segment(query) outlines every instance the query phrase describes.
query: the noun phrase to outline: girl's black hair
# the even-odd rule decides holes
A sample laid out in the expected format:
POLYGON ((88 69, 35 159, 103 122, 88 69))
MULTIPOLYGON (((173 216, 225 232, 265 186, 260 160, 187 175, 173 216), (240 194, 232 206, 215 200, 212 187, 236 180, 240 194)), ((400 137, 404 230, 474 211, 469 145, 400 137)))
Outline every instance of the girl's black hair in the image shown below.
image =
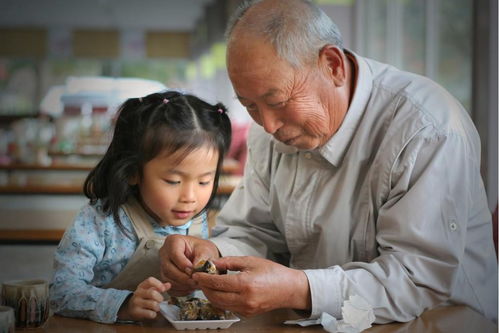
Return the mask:
POLYGON ((130 196, 138 194, 137 186, 128 184, 135 177, 141 178, 144 165, 162 152, 171 153, 180 152, 179 162, 192 151, 205 145, 212 147, 217 150, 219 154, 213 189, 209 200, 206 206, 198 215, 205 211, 212 201, 216 193, 224 155, 228 151, 231 140, 231 125, 225 106, 220 103, 212 105, 194 96, 173 91, 167 91, 159 93, 154 93, 141 98, 132 98, 127 100, 120 106, 112 140, 104 156, 88 175, 84 183, 84 193, 90 200, 90 204, 95 205, 100 200, 103 212, 112 215, 116 223, 124 230, 119 215, 119 207, 128 201, 130 196))

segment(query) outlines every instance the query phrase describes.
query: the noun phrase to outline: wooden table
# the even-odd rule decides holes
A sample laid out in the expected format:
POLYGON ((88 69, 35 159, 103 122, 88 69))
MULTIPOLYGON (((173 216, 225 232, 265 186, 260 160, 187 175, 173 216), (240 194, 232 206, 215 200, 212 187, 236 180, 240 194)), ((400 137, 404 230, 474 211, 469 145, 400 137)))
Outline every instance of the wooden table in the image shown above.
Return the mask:
MULTIPOLYGON (((376 325, 363 332, 374 333, 394 333, 411 332, 430 333, 435 332, 444 333, 448 332, 457 333, 478 333, 499 332, 495 324, 469 308, 464 306, 454 306, 434 309, 423 313, 418 319, 405 323, 395 323, 383 325, 376 325)), ((168 321, 160 315, 156 321, 134 325, 136 324, 100 324, 87 320, 76 319, 52 316, 42 328, 31 330, 29 332, 59 332, 64 333, 69 332, 116 333, 139 332, 177 332, 168 321)), ((296 325, 283 325, 285 320, 298 318, 297 314, 290 310, 281 309, 250 318, 242 318, 240 322, 235 323, 228 329, 203 332, 282 332, 323 332, 322 326, 301 327, 296 325)))

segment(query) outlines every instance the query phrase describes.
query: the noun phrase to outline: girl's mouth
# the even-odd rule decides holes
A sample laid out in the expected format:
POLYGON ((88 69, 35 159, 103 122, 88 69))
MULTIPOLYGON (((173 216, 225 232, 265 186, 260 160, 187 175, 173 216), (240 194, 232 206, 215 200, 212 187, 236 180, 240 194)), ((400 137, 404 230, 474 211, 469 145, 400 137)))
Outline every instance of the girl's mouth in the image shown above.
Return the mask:
POLYGON ((172 212, 174 216, 178 219, 185 219, 189 217, 192 213, 192 211, 181 211, 173 210, 172 212))

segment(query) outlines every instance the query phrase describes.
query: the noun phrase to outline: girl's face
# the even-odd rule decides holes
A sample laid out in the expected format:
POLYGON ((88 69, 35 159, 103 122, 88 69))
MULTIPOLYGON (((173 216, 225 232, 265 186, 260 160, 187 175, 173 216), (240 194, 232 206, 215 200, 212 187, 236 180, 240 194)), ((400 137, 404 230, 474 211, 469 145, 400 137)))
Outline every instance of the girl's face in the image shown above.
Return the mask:
POLYGON ((184 224, 205 207, 211 195, 213 189, 219 153, 212 147, 203 146, 191 152, 179 163, 177 161, 178 153, 171 155, 161 153, 153 159, 146 163, 143 169, 143 178, 138 181, 138 185, 142 203, 146 211, 162 226, 179 226, 184 224))

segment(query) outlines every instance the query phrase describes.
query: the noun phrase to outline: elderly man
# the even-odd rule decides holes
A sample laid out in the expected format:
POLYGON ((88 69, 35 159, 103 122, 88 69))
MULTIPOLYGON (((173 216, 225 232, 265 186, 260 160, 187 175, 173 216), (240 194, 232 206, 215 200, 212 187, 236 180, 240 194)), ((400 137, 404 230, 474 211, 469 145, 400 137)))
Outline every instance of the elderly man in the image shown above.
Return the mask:
POLYGON ((497 263, 493 245, 491 219, 480 174, 480 144, 478 135, 466 111, 448 92, 430 80, 357 55, 343 48, 340 33, 327 16, 311 2, 300 0, 265 0, 249 2, 238 10, 228 28, 227 68, 235 93, 256 123, 249 134, 249 157, 242 182, 221 211, 214 237, 207 241, 183 236, 169 236, 161 250, 163 278, 173 283, 173 292, 179 296, 200 287, 213 304, 247 316, 279 308, 305 309, 313 318, 325 311, 340 318, 342 303, 352 295, 361 296, 373 307, 377 323, 411 320, 427 309, 444 304, 465 304, 493 320, 497 320, 497 263), (194 262, 211 257, 219 269, 240 272, 226 275, 191 274, 194 262))

